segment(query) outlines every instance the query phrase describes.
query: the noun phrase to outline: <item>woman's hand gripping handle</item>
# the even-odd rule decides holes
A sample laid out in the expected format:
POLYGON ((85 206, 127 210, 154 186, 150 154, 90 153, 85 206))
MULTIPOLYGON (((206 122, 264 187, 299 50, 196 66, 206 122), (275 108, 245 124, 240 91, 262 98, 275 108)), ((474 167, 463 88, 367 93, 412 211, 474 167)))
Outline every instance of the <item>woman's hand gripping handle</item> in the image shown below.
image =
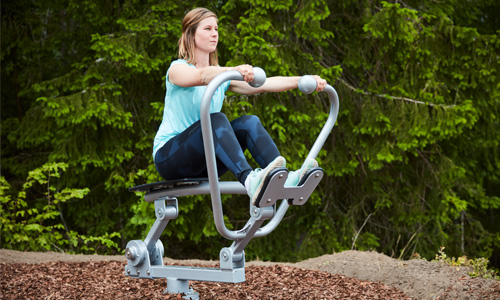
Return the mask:
POLYGON ((310 94, 316 90, 317 92, 324 90, 327 84, 326 80, 325 80, 320 77, 316 75, 304 75, 299 81, 298 86, 300 91, 306 94, 310 94))
POLYGON ((242 75, 242 80, 249 83, 249 85, 256 88, 261 86, 265 83, 266 79, 266 74, 264 70, 259 67, 254 67, 250 65, 246 64, 245 65, 241 65, 234 68, 237 71, 242 75))

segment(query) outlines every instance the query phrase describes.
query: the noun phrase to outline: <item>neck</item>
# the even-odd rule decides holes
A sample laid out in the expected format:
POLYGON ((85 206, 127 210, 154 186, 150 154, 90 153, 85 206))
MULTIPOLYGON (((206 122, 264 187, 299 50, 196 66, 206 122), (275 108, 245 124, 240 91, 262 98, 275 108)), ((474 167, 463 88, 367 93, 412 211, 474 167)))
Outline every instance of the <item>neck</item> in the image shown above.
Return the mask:
POLYGON ((209 53, 205 52, 197 51, 195 53, 196 61, 195 66, 198 68, 202 68, 210 66, 210 58, 209 53))

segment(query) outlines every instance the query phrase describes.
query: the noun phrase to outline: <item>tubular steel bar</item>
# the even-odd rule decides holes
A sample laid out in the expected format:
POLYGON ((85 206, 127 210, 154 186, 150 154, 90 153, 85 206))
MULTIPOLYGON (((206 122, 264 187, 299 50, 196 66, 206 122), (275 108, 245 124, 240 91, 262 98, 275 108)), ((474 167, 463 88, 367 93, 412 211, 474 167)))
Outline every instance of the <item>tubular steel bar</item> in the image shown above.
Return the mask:
POLYGON ((235 240, 243 238, 244 234, 234 231, 228 230, 224 223, 220 189, 216 164, 216 159, 212 131, 212 127, 210 117, 210 105, 214 94, 220 85, 229 80, 243 80, 243 76, 237 71, 229 71, 218 75, 208 84, 202 99, 200 111, 200 117, 202 132, 207 168, 212 206, 214 217, 215 225, 219 233, 226 238, 231 240, 235 240))
MULTIPOLYGON (((327 94, 329 98, 330 102, 330 110, 328 118, 309 153, 306 160, 310 158, 315 159, 319 153, 335 124, 338 116, 339 108, 339 103, 338 96, 336 91, 331 85, 327 85, 324 90, 327 94)), ((279 224, 284 216, 289 206, 288 202, 285 200, 283 200, 276 212, 275 216, 263 227, 258 231, 256 233, 254 237, 261 237, 266 235, 273 231, 279 224)))
MULTIPOLYGON (((227 71, 216 76, 207 86, 201 102, 200 116, 207 168, 212 206, 214 217, 215 225, 219 233, 226 238, 232 240, 240 240, 245 238, 245 233, 241 231, 234 231, 228 230, 224 223, 221 199, 221 193, 216 164, 216 159, 210 117, 210 105, 214 94, 220 85, 229 80, 243 80, 243 76, 238 71, 227 71)), ((307 158, 316 158, 335 124, 338 115, 339 107, 338 95, 333 86, 327 85, 324 90, 327 94, 331 102, 329 116, 319 135, 309 153, 307 158)), ((279 207, 274 217, 265 226, 261 228, 255 233, 255 237, 261 237, 266 235, 273 231, 281 221, 289 206, 288 202, 284 200, 279 207)), ((309 93, 315 89, 307 91, 303 87, 309 88, 311 84, 307 86, 299 84, 299 88, 304 92, 309 93)), ((257 72, 254 67, 256 77, 261 75, 265 76, 265 73, 261 71, 257 72)), ((256 81, 265 82, 260 78, 256 78, 256 81)), ((305 78, 310 80, 306 74, 305 78)))

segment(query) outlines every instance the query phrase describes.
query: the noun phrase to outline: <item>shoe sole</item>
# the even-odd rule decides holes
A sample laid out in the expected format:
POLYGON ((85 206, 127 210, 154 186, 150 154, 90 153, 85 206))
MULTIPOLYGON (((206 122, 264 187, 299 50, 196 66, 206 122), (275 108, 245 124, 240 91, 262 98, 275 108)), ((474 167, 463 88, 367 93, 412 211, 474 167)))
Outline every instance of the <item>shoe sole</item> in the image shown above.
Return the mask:
POLYGON ((314 160, 312 165, 308 170, 307 168, 303 170, 303 171, 300 175, 299 184, 300 186, 300 183, 307 173, 311 172, 309 171, 311 170, 318 167, 318 164, 316 160, 314 160))

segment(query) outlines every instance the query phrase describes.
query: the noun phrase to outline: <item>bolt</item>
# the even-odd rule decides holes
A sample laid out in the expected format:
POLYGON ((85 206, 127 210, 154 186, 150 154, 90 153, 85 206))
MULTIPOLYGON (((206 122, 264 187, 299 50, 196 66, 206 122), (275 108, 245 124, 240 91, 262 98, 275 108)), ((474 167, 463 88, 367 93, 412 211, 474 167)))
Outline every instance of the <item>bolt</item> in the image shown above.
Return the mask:
POLYGON ((136 271, 137 275, 140 275, 140 270, 138 270, 136 271))
POLYGON ((300 197, 299 200, 302 201, 304 200, 304 197, 300 197))
POLYGON ((320 175, 321 174, 316 174, 315 176, 317 179, 320 175))
POLYGON ((147 274, 149 277, 150 273, 150 270, 147 270, 147 274))
POLYGON ((283 178, 283 174, 281 174, 280 173, 279 178, 283 178))
POLYGON ((273 199, 268 199, 267 201, 269 204, 272 200, 273 199))
POLYGON ((127 248, 125 252, 125 254, 126 258, 130 260, 134 259, 134 251, 132 249, 128 248, 127 248))
POLYGON ((163 208, 162 210, 161 208, 157 210, 157 213, 159 217, 162 217, 163 215, 163 208))
POLYGON ((126 270, 127 274, 130 274, 130 269, 128 269, 126 270))

